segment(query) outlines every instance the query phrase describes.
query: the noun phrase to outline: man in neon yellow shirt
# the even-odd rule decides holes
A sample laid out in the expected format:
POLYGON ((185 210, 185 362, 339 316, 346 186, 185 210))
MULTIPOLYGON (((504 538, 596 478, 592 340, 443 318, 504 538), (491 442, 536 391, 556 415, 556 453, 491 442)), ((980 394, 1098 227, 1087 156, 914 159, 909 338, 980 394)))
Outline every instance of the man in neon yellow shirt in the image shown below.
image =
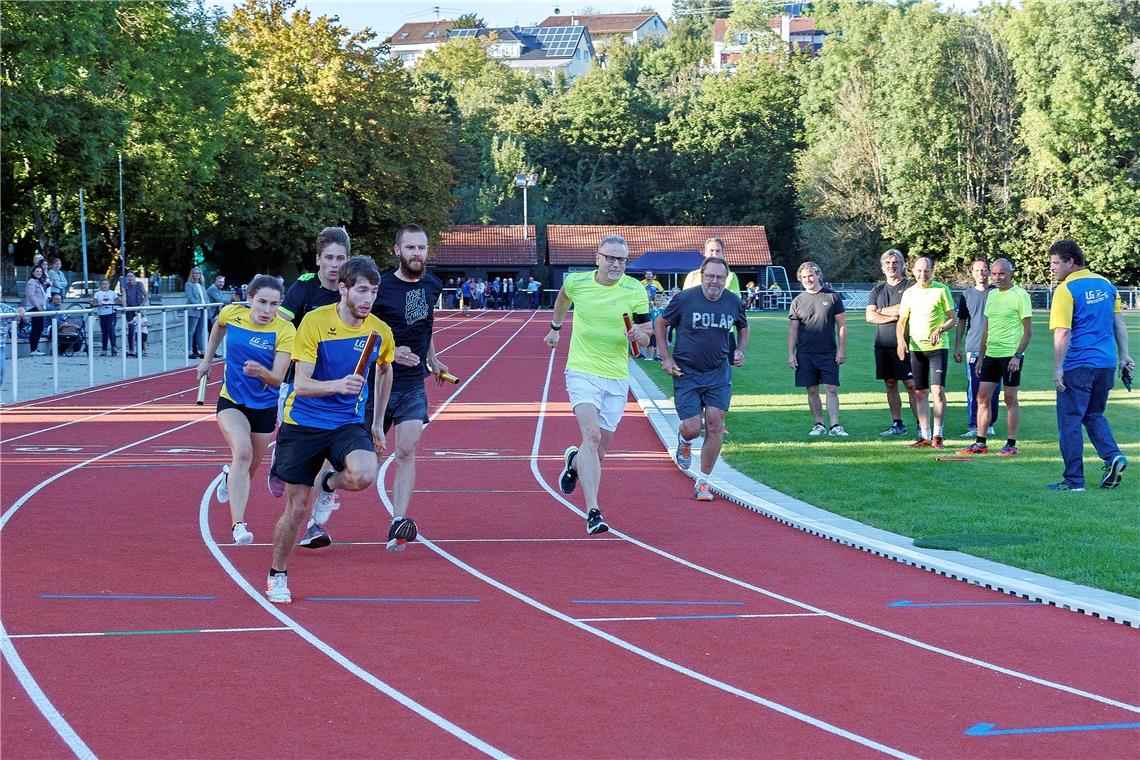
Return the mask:
MULTIPOLYGON (((704 242, 702 253, 705 258, 724 258, 724 243, 720 238, 710 237, 704 242)), ((695 287, 701 287, 702 283, 701 268, 689 272, 683 284, 683 290, 695 287)), ((740 295, 740 287, 738 277, 734 272, 730 272, 728 281, 725 286, 726 290, 740 295)))
POLYGON ((1013 265, 1006 259, 998 259, 990 266, 990 276, 996 289, 989 291, 984 308, 985 321, 979 351, 980 361, 976 362, 976 372, 979 379, 976 442, 957 453, 964 455, 976 455, 989 453, 986 435, 988 426, 994 418, 995 410, 991 408, 992 396, 1000 383, 1004 382, 1008 432, 1007 443, 999 452, 1000 456, 1014 456, 1019 453, 1016 444, 1020 418, 1018 394, 1024 355, 1032 337, 1032 309, 1030 296, 1023 288, 1012 284, 1013 265))
POLYGON ((948 353, 946 333, 956 325, 957 321, 951 293, 946 285, 932 279, 933 264, 930 258, 920 258, 913 264, 912 273, 916 284, 904 291, 899 307, 899 315, 896 327, 897 353, 900 360, 905 360, 908 344, 905 338, 908 323, 910 327, 909 349, 915 392, 915 402, 920 430, 919 437, 911 446, 943 448, 943 422, 945 410, 945 382, 948 353), (934 425, 930 427, 931 395, 933 395, 934 425))
POLYGON ((624 274, 629 255, 628 245, 622 237, 610 234, 601 240, 596 257, 596 271, 568 273, 556 297, 550 331, 544 341, 552 349, 557 348, 562 322, 573 302, 575 313, 566 370, 567 392, 582 435, 580 446, 569 446, 564 453, 565 464, 560 477, 560 489, 567 495, 572 493, 578 480, 582 481, 587 510, 587 533, 591 535, 609 531, 598 504, 601 464, 625 407, 628 393, 628 353, 630 341, 647 346, 652 327, 646 290, 639 281, 624 274), (635 324, 627 331, 622 315, 627 313, 635 324))

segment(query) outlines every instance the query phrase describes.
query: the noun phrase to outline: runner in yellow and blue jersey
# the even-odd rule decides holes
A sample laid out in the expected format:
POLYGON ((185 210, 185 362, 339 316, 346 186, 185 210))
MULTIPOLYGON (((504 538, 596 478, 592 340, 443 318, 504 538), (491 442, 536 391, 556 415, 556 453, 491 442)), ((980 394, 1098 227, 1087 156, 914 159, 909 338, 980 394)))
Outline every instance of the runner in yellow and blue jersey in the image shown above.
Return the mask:
POLYGON ((198 377, 208 376, 213 358, 223 338, 228 339, 223 375, 223 384, 216 407, 218 425, 232 453, 231 463, 222 467, 222 477, 216 492, 219 503, 229 502, 232 522, 233 542, 240 545, 253 543, 253 536, 245 521, 251 479, 264 457, 276 426, 278 389, 289 364, 295 330, 291 324, 277 315, 282 295, 282 285, 276 278, 266 275, 257 275, 248 287, 249 304, 232 304, 223 308, 212 329, 204 356, 197 368, 198 377))
POLYGON ((281 604, 292 602, 285 572, 298 532, 308 517, 310 491, 325 459, 334 467, 318 480, 322 495, 341 489, 358 492, 374 485, 378 469, 378 457, 384 450, 383 414, 391 389, 391 364, 396 353, 391 329, 370 312, 378 290, 380 275, 373 260, 365 256, 354 256, 340 269, 338 286, 341 296, 340 303, 315 309, 303 319, 293 344, 294 384, 285 400, 273 471, 274 476, 286 484, 286 507, 275 528, 273 558, 266 591, 270 602, 281 604), (379 336, 364 363, 365 372, 375 372, 375 394, 371 399, 365 377, 355 371, 372 331, 379 336), (364 424, 364 407, 371 402, 375 421, 370 431, 364 424))
POLYGON ((582 435, 581 446, 569 446, 564 453, 564 466, 560 479, 560 490, 569 496, 581 477, 587 512, 587 533, 591 535, 609 531, 598 504, 601 464, 623 412, 628 395, 628 352, 631 341, 646 347, 652 330, 646 291, 639 281, 624 274, 629 255, 628 243, 619 235, 608 235, 601 240, 596 256, 598 268, 592 272, 578 272, 567 275, 556 297, 551 327, 544 341, 552 349, 557 347, 562 322, 573 302, 575 313, 566 371, 567 392, 582 435), (634 324, 628 331, 623 323, 623 314, 628 314, 634 324))

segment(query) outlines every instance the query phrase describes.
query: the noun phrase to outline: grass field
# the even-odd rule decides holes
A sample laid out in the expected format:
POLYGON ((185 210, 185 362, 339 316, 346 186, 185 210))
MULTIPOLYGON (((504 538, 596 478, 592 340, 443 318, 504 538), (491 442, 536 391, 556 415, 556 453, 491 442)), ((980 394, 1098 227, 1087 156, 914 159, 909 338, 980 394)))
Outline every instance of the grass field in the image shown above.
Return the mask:
MULTIPOLYGON (((846 439, 808 437, 812 421, 803 389, 795 389, 792 370, 786 364, 787 318, 783 313, 750 314, 751 337, 744 368, 734 370, 734 399, 726 423, 730 432, 721 455, 733 467, 774 488, 825 509, 923 542, 1135 597, 1140 597, 1140 388, 1128 395, 1118 380, 1106 412, 1120 445, 1132 463, 1119 489, 1098 489, 1102 463, 1089 443, 1085 449, 1086 493, 1050 492, 1044 485, 1061 480, 1063 468, 1058 448, 1052 369, 1052 345, 1045 312, 1035 314, 1033 340, 1026 355, 1021 391, 1022 424, 1018 440, 1021 455, 1006 459, 992 454, 969 461, 937 461, 938 452, 907 447, 913 437, 884 439, 878 434, 891 423, 882 383, 874 378, 873 329, 858 312, 849 313, 848 359, 841 369, 840 420, 851 435, 846 439)), ((947 455, 971 442, 958 436, 967 430, 963 365, 952 364, 946 421, 947 455)), ((652 379, 670 396, 673 387, 656 362, 641 362, 652 379)), ((1129 315, 1130 351, 1140 356, 1140 317, 1129 315)), ((991 440, 991 452, 1005 443, 1006 434, 1004 407, 991 440)), ((904 420, 912 434, 915 427, 903 392, 904 420)))

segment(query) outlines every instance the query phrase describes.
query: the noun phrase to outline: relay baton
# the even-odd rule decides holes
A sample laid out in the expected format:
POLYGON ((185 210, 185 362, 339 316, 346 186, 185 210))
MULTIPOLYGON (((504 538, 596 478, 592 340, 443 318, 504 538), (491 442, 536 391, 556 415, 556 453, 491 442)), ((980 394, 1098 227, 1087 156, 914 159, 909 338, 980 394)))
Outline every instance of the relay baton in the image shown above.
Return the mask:
MULTIPOLYGON (((640 346, 636 340, 631 340, 629 344, 631 351, 636 358, 641 352, 640 346)), ((627 332, 633 329, 633 326, 630 317, 628 313, 623 313, 623 318, 627 332)))
POLYGON ((199 380, 198 391, 196 401, 196 405, 204 405, 208 380, 208 375, 202 375, 199 380))
MULTIPOLYGON (((438 376, 441 380, 457 385, 460 383, 460 379, 456 376, 447 372, 440 372, 438 376)), ((428 369, 432 374, 436 374, 436 370, 429 365, 428 369)))
POLYGON ((372 351, 379 336, 376 331, 371 331, 365 343, 362 353, 357 362, 354 372, 357 375, 364 376, 372 351))

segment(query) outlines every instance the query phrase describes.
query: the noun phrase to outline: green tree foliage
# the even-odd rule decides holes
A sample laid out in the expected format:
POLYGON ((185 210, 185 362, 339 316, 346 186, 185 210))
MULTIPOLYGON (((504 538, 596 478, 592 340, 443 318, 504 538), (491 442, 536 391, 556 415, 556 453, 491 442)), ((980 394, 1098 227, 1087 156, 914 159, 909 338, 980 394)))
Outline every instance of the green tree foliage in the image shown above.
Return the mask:
POLYGON ((483 18, 479 17, 476 13, 468 13, 461 15, 452 22, 452 29, 479 28, 486 28, 486 23, 483 18))

